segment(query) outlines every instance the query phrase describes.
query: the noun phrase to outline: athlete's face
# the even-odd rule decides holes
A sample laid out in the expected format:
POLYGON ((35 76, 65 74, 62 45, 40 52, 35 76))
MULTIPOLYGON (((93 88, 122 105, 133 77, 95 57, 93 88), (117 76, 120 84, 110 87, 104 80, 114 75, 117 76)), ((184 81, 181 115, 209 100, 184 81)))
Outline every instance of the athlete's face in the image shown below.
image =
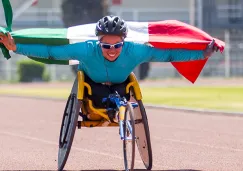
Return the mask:
POLYGON ((121 36, 111 35, 106 35, 102 37, 100 41, 100 45, 102 50, 103 55, 107 60, 111 61, 115 61, 117 59, 121 52, 123 44, 123 40, 121 36))

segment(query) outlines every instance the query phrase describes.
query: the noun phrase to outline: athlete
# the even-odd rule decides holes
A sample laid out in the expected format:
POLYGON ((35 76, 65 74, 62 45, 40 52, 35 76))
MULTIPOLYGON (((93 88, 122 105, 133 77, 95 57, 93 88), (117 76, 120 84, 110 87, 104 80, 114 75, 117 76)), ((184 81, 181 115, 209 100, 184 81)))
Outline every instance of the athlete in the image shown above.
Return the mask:
POLYGON ((204 50, 169 49, 161 49, 146 45, 132 42, 124 42, 128 32, 128 28, 126 22, 118 16, 106 16, 97 21, 95 32, 98 37, 98 41, 94 40, 90 40, 83 42, 72 44, 57 46, 51 46, 36 44, 15 44, 14 40, 8 32, 8 35, 0 34, 0 42, 9 50, 21 55, 38 57, 39 58, 65 60, 78 60, 80 70, 82 70, 86 76, 86 81, 91 85, 93 94, 91 98, 94 104, 98 107, 102 107, 101 99, 116 91, 122 96, 125 96, 129 100, 130 96, 124 92, 127 83, 127 79, 130 73, 140 64, 146 62, 169 62, 190 61, 204 59, 210 57, 215 50, 217 50, 215 46, 211 47, 209 46, 204 50))

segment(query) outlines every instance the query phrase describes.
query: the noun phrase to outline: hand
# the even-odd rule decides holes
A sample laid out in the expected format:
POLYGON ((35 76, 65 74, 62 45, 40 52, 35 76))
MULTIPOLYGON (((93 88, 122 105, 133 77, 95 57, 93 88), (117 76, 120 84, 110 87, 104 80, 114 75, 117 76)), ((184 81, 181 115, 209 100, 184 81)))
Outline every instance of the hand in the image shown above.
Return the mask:
POLYGON ((217 52, 218 51, 218 47, 216 46, 215 45, 215 40, 213 39, 204 51, 203 54, 205 58, 209 58, 215 51, 217 52))
POLYGON ((1 33, 0 34, 0 43, 1 43, 9 50, 16 51, 16 45, 14 41, 14 40, 10 34, 11 33, 7 33, 7 37, 5 34, 1 33))

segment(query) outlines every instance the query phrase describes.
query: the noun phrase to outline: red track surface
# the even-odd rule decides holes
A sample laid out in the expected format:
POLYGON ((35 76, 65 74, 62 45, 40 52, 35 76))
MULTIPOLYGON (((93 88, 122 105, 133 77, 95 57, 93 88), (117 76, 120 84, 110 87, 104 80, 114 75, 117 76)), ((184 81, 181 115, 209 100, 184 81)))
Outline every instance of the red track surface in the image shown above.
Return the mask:
MULTIPOLYGON (((194 113, 176 112, 161 110, 147 109, 153 152, 153 170, 174 170, 178 171, 187 170, 228 171, 243 171, 243 117, 203 115, 199 115, 194 113)), ((0 117, 0 170, 57 170, 58 141, 60 126, 65 103, 61 101, 39 100, 19 98, 0 97, 0 117)), ((117 128, 85 128, 76 131, 74 142, 65 169, 68 170, 123 170, 123 164, 122 143, 119 137, 117 128)), ((140 169, 144 169, 143 165, 137 151, 135 168, 140 169)))

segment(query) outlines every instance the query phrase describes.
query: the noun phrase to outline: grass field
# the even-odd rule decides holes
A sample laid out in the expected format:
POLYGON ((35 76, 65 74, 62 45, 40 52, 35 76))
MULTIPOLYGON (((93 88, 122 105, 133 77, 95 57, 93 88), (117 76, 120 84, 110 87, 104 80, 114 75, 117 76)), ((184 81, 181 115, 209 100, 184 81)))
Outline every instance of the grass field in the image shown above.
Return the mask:
POLYGON ((243 112, 243 87, 228 87, 230 88, 222 87, 182 87, 178 88, 177 86, 172 88, 143 88, 144 100, 148 103, 158 104, 162 104, 172 106, 188 107, 192 108, 211 109, 243 112))
MULTIPOLYGON (((144 103, 166 105, 171 106, 184 107, 206 109, 223 110, 228 111, 243 112, 243 87, 164 87, 160 88, 154 87, 141 87, 143 95, 143 99, 144 103)), ((46 97, 65 99, 67 98, 70 92, 70 89, 64 88, 30 88, 26 89, 20 88, 8 88, 0 88, 0 94, 11 95, 29 96, 46 97)))

